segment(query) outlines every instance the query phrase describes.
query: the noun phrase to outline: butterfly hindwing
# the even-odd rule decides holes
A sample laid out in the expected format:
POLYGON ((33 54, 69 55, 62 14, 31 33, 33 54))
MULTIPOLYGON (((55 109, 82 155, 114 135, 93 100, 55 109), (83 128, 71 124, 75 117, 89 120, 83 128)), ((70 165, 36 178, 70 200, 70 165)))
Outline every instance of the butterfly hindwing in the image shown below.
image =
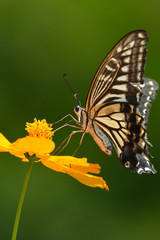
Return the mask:
POLYGON ((156 91, 158 88, 159 87, 157 82, 151 79, 147 78, 143 78, 144 81, 142 90, 141 91, 141 95, 140 102, 138 106, 138 109, 142 116, 143 116, 144 120, 145 129, 146 128, 147 128, 148 119, 151 106, 150 102, 151 102, 155 99, 156 95, 156 91))
MULTIPOLYGON (((121 162, 124 166, 129 167, 131 171, 140 173, 144 172, 149 172, 149 168, 154 174, 156 172, 153 166, 149 161, 150 154, 149 154, 147 145, 146 132, 143 126, 143 122, 144 120, 137 108, 133 105, 126 103, 107 103, 101 106, 96 112, 95 117, 93 122, 93 126, 95 126, 105 133, 108 137, 108 142, 110 138, 117 152, 119 158, 121 162)), ((106 148, 100 144, 97 143, 103 151, 108 154, 109 150, 106 146, 106 148)), ((98 136, 101 137, 103 136, 98 136)))

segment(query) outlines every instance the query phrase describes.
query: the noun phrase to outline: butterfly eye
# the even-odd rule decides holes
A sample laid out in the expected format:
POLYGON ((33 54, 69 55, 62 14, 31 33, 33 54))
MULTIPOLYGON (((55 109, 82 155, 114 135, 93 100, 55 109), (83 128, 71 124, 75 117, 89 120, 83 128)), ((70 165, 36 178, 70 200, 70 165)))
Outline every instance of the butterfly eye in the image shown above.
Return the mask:
POLYGON ((77 114, 78 113, 80 108, 80 107, 81 106, 77 105, 74 110, 77 114))

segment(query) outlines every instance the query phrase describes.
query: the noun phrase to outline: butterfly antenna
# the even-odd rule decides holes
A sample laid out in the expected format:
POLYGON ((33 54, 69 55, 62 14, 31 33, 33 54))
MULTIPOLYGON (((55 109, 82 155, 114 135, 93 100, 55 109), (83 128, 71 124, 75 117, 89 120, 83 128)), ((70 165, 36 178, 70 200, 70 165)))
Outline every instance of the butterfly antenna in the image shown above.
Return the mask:
POLYGON ((64 80, 74 95, 74 96, 77 101, 79 106, 81 106, 81 103, 77 96, 79 94, 75 93, 75 92, 72 88, 68 82, 66 78, 67 74, 64 74, 63 77, 64 80))
POLYGON ((79 106, 81 106, 81 103, 77 96, 79 94, 75 93, 74 96, 77 101, 79 106))

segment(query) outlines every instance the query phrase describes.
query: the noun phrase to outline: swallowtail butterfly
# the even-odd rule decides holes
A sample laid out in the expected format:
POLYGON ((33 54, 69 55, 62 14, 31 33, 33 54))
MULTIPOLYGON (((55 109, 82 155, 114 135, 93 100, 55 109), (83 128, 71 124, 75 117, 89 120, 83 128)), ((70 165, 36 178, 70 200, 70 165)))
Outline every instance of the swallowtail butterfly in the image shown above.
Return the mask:
POLYGON ((151 79, 143 77, 146 55, 146 43, 148 40, 147 32, 142 30, 137 30, 128 34, 121 39, 109 53, 99 67, 91 84, 86 101, 85 109, 78 105, 76 106, 74 110, 78 117, 78 122, 85 134, 88 131, 92 136, 97 144, 106 154, 111 155, 112 153, 112 143, 122 164, 133 172, 137 172, 138 174, 147 173, 156 173, 156 171, 149 159, 151 156, 148 150, 147 144, 149 144, 146 131, 147 127, 148 117, 151 105, 150 102, 154 100, 155 96, 155 92, 158 88, 158 83, 151 79))

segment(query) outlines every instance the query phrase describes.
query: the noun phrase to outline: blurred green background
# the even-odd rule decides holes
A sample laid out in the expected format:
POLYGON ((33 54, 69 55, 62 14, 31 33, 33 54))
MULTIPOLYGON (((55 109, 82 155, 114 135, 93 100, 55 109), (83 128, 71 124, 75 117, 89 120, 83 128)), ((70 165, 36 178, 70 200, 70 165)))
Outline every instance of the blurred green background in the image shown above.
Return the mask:
MULTIPOLYGON (((160 21, 160 1, 156 0, 114 1, 101 0, 83 1, 66 0, 56 1, 52 0, 40 1, 33 0, 23 1, 0 0, 0 108, 1 112, 0 125, 1 131, 11 142, 26 135, 24 128, 26 121, 32 122, 35 116, 39 119, 45 118, 49 122, 54 122, 59 116, 72 112, 76 102, 71 92, 63 80, 63 74, 68 73, 67 79, 74 90, 80 94, 79 98, 84 106, 87 93, 93 77, 99 65, 108 52, 120 38, 129 32, 138 29, 144 29, 148 31, 150 39, 148 46, 147 62, 144 76, 160 81, 159 65, 160 21)), ((107 182, 110 188, 109 192, 99 189, 90 188, 81 184, 65 174, 54 172, 40 164, 35 164, 33 168, 22 211, 17 239, 29 240, 78 239, 122 239, 139 240, 158 239, 160 231, 160 189, 159 138, 160 134, 159 121, 160 114, 159 101, 158 95, 151 110, 148 129, 148 137, 154 147, 149 149, 154 158, 152 161, 159 172, 155 175, 140 175, 131 173, 120 164, 115 152, 111 157, 104 154, 95 143, 89 134, 85 136, 83 143, 77 154, 78 157, 86 156, 90 162, 98 162, 102 167, 102 175, 107 182)), ((0 160, 0 240, 10 239, 17 206, 27 166, 18 159, 6 153, 1 153, 0 160)), ((64 154, 72 154, 78 143, 81 135, 76 134, 64 154)), ((57 144, 68 135, 71 129, 62 129, 54 136, 57 144)))

